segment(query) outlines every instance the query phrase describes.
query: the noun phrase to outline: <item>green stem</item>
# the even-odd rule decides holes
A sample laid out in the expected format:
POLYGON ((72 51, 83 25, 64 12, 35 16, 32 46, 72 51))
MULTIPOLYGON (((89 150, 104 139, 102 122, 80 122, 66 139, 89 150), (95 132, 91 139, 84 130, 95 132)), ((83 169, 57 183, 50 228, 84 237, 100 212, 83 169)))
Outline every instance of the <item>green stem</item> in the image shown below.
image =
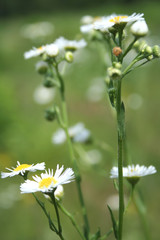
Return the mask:
POLYGON ((83 240, 85 240, 85 238, 82 233, 77 224, 75 221, 74 217, 58 202, 57 204, 58 206, 65 215, 69 218, 73 225, 76 229, 79 234, 83 240))
POLYGON ((80 202, 83 216, 85 229, 85 235, 87 240, 89 239, 89 223, 86 210, 83 196, 81 188, 81 178, 76 160, 74 154, 74 152, 71 140, 69 135, 68 128, 68 118, 67 109, 64 92, 65 91, 64 84, 63 80, 58 70, 58 65, 56 68, 57 75, 59 79, 61 86, 60 91, 62 103, 62 109, 64 125, 64 130, 66 134, 68 145, 70 156, 71 161, 74 169, 75 176, 77 188, 80 202))
POLYGON ((124 135, 124 131, 123 126, 124 126, 123 119, 121 111, 121 79, 118 80, 117 91, 117 102, 116 106, 117 116, 118 137, 118 172, 119 190, 119 217, 118 234, 118 240, 120 240, 122 239, 123 221, 124 204, 123 183, 123 165, 122 152, 124 135))
POLYGON ((54 206, 56 214, 58 225, 58 234, 61 240, 64 240, 64 238, 62 234, 62 227, 61 226, 59 213, 57 205, 55 198, 54 193, 52 193, 48 195, 50 196, 50 197, 54 206))
POLYGON ((141 200, 139 195, 137 193, 136 195, 134 194, 133 200, 136 207, 138 213, 140 217, 144 232, 145 238, 147 240, 151 240, 151 238, 148 225, 146 219, 147 219, 146 214, 146 210, 143 203, 142 204, 142 200, 141 200))
POLYGON ((123 59, 128 53, 132 48, 135 42, 137 41, 138 37, 135 37, 133 41, 130 43, 128 47, 124 53, 125 54, 122 54, 121 60, 123 60, 123 59))

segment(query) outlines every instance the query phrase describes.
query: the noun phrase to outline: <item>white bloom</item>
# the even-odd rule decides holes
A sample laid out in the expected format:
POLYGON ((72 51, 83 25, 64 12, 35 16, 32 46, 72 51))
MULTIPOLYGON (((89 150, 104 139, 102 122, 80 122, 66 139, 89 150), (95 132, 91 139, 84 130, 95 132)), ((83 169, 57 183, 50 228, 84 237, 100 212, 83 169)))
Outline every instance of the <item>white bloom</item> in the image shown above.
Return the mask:
POLYGON ((148 31, 148 27, 145 21, 146 20, 142 20, 135 22, 131 27, 131 31, 133 35, 137 36, 142 37, 146 35, 147 35, 148 31))
POLYGON ((80 27, 80 31, 85 34, 91 32, 93 29, 94 31, 94 25, 92 24, 86 24, 88 25, 83 25, 80 27))
POLYGON ((108 28, 110 27, 110 21, 109 23, 110 17, 103 17, 94 22, 93 27, 95 30, 100 30, 102 32, 108 32, 108 28))
POLYGON ((39 86, 35 89, 33 97, 36 103, 43 105, 43 104, 47 104, 52 101, 55 96, 55 89, 51 88, 47 88, 42 86, 39 86))
POLYGON ((143 17, 144 14, 139 14, 133 13, 133 14, 129 16, 125 15, 118 15, 114 14, 109 17, 108 18, 108 27, 111 27, 115 25, 115 24, 128 23, 136 22, 137 21, 145 19, 143 17))
POLYGON ((34 47, 33 49, 28 51, 24 53, 24 58, 27 59, 34 57, 35 57, 39 56, 45 52, 45 46, 40 46, 42 47, 36 48, 34 47))
POLYGON ((63 173, 64 167, 63 165, 60 169, 58 164, 54 176, 53 174, 53 170, 50 171, 50 169, 44 173, 41 174, 41 177, 37 176, 38 175, 31 177, 35 180, 34 181, 28 180, 25 181, 25 183, 21 184, 20 189, 22 194, 23 193, 28 193, 37 192, 39 191, 45 193, 52 192, 54 188, 56 188, 60 185, 70 183, 74 178, 74 173, 72 169, 71 168, 67 168, 63 173))
POLYGON ((85 47, 87 44, 85 40, 84 39, 78 40, 80 41, 72 40, 68 40, 63 37, 58 38, 55 42, 54 42, 60 50, 77 50, 77 49, 85 47))
POLYGON ((45 50, 45 52, 48 56, 53 57, 54 57, 58 55, 59 51, 58 47, 53 43, 51 44, 46 45, 45 50))
MULTIPOLYGON (((143 166, 141 166, 137 164, 138 165, 130 165, 127 167, 123 167, 123 177, 128 178, 139 178, 144 176, 153 174, 157 172, 154 166, 150 166, 148 167, 141 165, 143 166)), ((114 178, 118 178, 118 167, 113 167, 111 170, 111 176, 109 177, 114 178)))
POLYGON ((10 171, 9 173, 3 172, 1 172, 1 178, 12 177, 16 175, 20 175, 18 174, 24 175, 26 171, 27 172, 29 171, 31 172, 35 172, 37 170, 44 170, 45 168, 45 164, 44 162, 33 165, 35 164, 33 164, 29 165, 31 164, 20 164, 19 160, 18 162, 17 160, 17 164, 16 168, 11 167, 13 168, 12 169, 6 168, 6 169, 10 171))
MULTIPOLYGON (((84 124, 82 123, 77 123, 77 124, 73 126, 68 129, 69 135, 73 142, 85 142, 90 138, 91 134, 89 130, 85 128, 84 124)), ((52 141, 55 144, 61 144, 65 142, 66 140, 66 135, 63 129, 59 129, 53 134, 52 141)))

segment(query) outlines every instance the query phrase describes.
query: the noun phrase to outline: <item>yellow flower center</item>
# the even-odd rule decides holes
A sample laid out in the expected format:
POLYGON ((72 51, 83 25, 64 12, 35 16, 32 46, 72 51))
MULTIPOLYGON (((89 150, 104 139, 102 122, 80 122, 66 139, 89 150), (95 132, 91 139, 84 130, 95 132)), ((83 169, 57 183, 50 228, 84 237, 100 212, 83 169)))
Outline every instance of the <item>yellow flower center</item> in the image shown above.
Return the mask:
POLYGON ((42 46, 37 49, 39 50, 43 50, 43 47, 42 46))
POLYGON ((15 167, 14 171, 19 171, 24 170, 30 167, 31 166, 33 165, 24 164, 19 165, 16 169, 15 167))
POLYGON ((119 23, 124 19, 128 18, 128 16, 117 16, 113 18, 108 21, 112 22, 116 24, 119 23))
POLYGON ((48 188, 52 183, 55 184, 57 183, 57 179, 56 181, 54 177, 49 177, 47 178, 42 179, 39 183, 39 188, 43 189, 44 188, 48 188))

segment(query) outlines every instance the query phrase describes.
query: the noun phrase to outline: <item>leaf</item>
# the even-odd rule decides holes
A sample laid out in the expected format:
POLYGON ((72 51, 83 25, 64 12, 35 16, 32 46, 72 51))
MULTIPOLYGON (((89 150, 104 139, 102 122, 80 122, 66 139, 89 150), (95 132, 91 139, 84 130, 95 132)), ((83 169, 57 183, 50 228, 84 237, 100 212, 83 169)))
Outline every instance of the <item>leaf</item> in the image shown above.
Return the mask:
POLYGON ((116 98, 116 93, 115 88, 111 87, 113 88, 109 88, 108 91, 109 98, 112 106, 114 107, 117 105, 115 104, 116 98))
POLYGON ((115 188, 119 193, 119 187, 118 183, 116 179, 114 179, 113 182, 115 188))
POLYGON ((97 240, 101 237, 100 228, 99 228, 97 232, 91 236, 90 240, 97 240))
POLYGON ((118 231, 117 224, 112 211, 109 205, 107 205, 107 206, 109 210, 112 222, 114 233, 116 239, 118 239, 118 231))

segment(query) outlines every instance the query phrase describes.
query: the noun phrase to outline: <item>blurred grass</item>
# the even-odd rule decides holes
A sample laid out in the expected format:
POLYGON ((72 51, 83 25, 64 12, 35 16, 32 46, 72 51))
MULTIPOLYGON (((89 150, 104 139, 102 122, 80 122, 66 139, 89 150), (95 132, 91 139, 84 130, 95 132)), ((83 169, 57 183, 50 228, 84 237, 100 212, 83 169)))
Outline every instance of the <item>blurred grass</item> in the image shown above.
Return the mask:
MULTIPOLYGON (((159 3, 130 5, 130 9, 127 5, 107 6, 100 8, 70 12, 60 12, 52 14, 36 14, 14 18, 2 19, 0 23, 0 53, 1 57, 0 72, 0 142, 0 168, 3 172, 6 167, 15 166, 16 161, 34 163, 45 161, 48 168, 54 168, 57 163, 64 164, 67 168, 70 164, 66 145, 60 146, 53 146, 51 142, 52 133, 58 128, 57 123, 51 124, 44 120, 44 109, 48 106, 41 106, 36 104, 33 99, 33 91, 43 80, 34 70, 35 59, 25 61, 22 54, 34 45, 38 46, 43 42, 34 43, 22 37, 20 31, 24 24, 40 21, 48 21, 54 24, 55 29, 54 34, 43 39, 45 44, 51 42, 61 35, 71 39, 79 35, 80 18, 84 15, 107 15, 113 12, 120 13, 144 12, 151 34, 157 38, 152 40, 153 44, 159 43, 160 34, 159 3)), ((86 90, 90 84, 93 78, 100 77, 104 72, 97 49, 87 48, 75 61, 74 66, 71 65, 65 79, 67 87, 66 92, 71 125, 82 120, 92 132, 94 136, 106 142, 115 149, 115 156, 103 151, 103 160, 98 167, 91 169, 85 168, 79 163, 83 177, 82 186, 89 215, 92 225, 92 231, 95 232, 100 225, 103 233, 110 228, 111 224, 106 205, 106 199, 115 192, 112 182, 109 178, 109 173, 113 161, 116 157, 116 133, 115 122, 107 97, 97 103, 92 103, 85 99, 86 90), (97 169, 104 169, 99 174, 97 169), (84 55, 87 50, 88 56, 84 55)), ((159 86, 159 61, 157 60, 129 75, 124 82, 123 94, 125 103, 128 96, 132 93, 139 93, 143 100, 142 107, 137 110, 127 109, 126 121, 127 129, 127 136, 129 152, 134 163, 149 165, 153 164, 159 171, 160 165, 160 150, 159 145, 160 137, 159 86)), ((30 195, 24 195, 10 208, 6 209, 1 206, 0 221, 1 239, 9 240, 56 239, 58 238, 49 231, 47 220, 43 218, 43 214, 30 195)), ((159 203, 160 199, 159 186, 160 178, 158 174, 142 179, 138 185, 148 209, 149 225, 151 229, 152 239, 159 239, 159 214, 160 208, 159 203)), ((144 239, 136 211, 132 205, 125 220, 124 239, 129 240, 144 239)), ((64 205, 74 213, 78 222, 82 222, 80 215, 76 189, 74 183, 65 186, 65 194, 64 205)), ((68 239, 79 239, 68 220, 63 217, 64 231, 68 239)), ((20 183, 20 178, 16 178, 1 180, 0 184, 2 193, 10 183, 20 183)), ((92 145, 85 148, 92 149, 92 145)))

